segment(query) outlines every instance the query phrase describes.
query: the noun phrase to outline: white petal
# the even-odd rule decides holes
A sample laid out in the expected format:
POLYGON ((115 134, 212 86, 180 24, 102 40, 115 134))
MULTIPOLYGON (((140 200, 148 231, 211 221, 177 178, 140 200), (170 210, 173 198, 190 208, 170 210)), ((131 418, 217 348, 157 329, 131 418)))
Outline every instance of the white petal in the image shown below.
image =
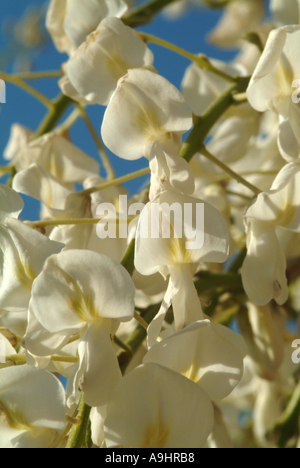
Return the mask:
POLYGON ((34 314, 44 328, 52 333, 63 332, 73 334, 81 330, 85 323, 91 324, 103 318, 113 318, 123 321, 129 321, 133 317, 135 288, 130 276, 121 265, 105 256, 94 252, 81 250, 68 250, 56 256, 52 256, 47 262, 43 271, 35 281, 33 285, 31 306, 34 314), (51 314, 44 312, 51 310, 51 314))
POLYGON ((118 87, 111 99, 104 116, 101 130, 104 143, 110 150, 120 157, 131 160, 138 159, 146 155, 148 142, 166 138, 166 134, 175 132, 181 135, 190 129, 192 122, 192 114, 180 92, 166 79, 148 70, 136 69, 129 71, 127 75, 119 81, 118 87))
MULTIPOLYGON (((12 367, 0 370, 0 401, 5 407, 13 422, 13 427, 17 429, 21 426, 27 427, 51 429, 58 432, 62 432, 66 426, 65 415, 65 393, 62 385, 56 377, 44 370, 34 368, 26 365, 21 367, 12 367)), ((41 434, 43 438, 43 432, 41 434)))
POLYGON ((129 69, 137 68, 145 66, 151 66, 153 63, 153 54, 147 46, 137 37, 132 29, 124 25, 122 21, 117 18, 110 17, 103 20, 95 32, 90 35, 82 46, 73 53, 67 64, 66 71, 71 82, 78 92, 90 102, 103 105, 107 105, 113 93, 117 87, 118 80, 127 73, 129 69))
POLYGON ((24 203, 22 199, 18 193, 14 190, 4 185, 0 184, 0 224, 4 224, 6 218, 18 218, 20 214, 24 207, 24 203))
POLYGON ((218 324, 214 324, 208 320, 204 320, 195 323, 173 335, 154 345, 148 352, 142 361, 145 363, 154 362, 178 372, 196 383, 203 388, 212 400, 219 400, 228 396, 239 382, 243 373, 243 360, 247 352, 245 344, 241 336, 237 335, 226 327, 218 324))
POLYGON ((79 47, 86 39, 89 34, 96 29, 99 23, 106 17, 111 16, 121 17, 126 12, 128 8, 126 4, 123 0, 86 0, 84 4, 81 0, 67 0, 65 17, 64 22, 64 29, 72 44, 75 48, 79 47))
POLYGON ((78 367, 79 371, 78 378, 74 377, 74 386, 75 390, 79 387, 84 393, 85 403, 92 407, 104 406, 108 401, 114 388, 122 377, 116 354, 111 341, 111 320, 105 320, 98 326, 93 324, 86 333, 79 347, 79 357, 80 361, 78 367), (75 384, 77 382, 77 388, 75 384))
POLYGON ((177 190, 187 195, 192 195, 195 190, 194 174, 190 165, 175 151, 174 145, 170 140, 164 144, 156 142, 153 145, 150 154, 151 184, 149 197, 152 202, 159 193, 165 190, 177 190))
POLYGON ((36 164, 31 164, 29 168, 22 171, 15 176, 13 182, 13 188, 18 192, 25 194, 42 202, 54 216, 59 214, 58 210, 64 210, 66 199, 71 192, 60 183, 47 171, 36 164))
POLYGON ((147 364, 137 368, 122 379, 114 390, 111 400, 107 408, 107 417, 105 421, 105 429, 106 443, 108 447, 122 446, 128 448, 201 448, 204 444, 213 427, 213 408, 210 400, 202 389, 179 374, 156 364, 147 364))
POLYGON ((276 236, 274 228, 267 230, 258 222, 253 220, 251 230, 248 235, 248 252, 242 268, 242 278, 245 291, 249 298, 254 304, 262 306, 267 304, 274 298, 278 304, 282 305, 288 300, 288 293, 287 280, 285 274, 286 266, 286 262, 284 254, 276 236))
POLYGON ((50 240, 46 237, 17 220, 12 218, 6 220, 6 226, 0 226, 1 235, 0 238, 0 274, 1 281, 0 288, 0 305, 3 309, 19 311, 27 309, 32 283, 41 270, 47 257, 62 250, 64 245, 50 240))
POLYGON ((158 271, 162 266, 188 263, 211 262, 223 262, 227 259, 229 246, 229 236, 226 223, 220 212, 207 203, 200 200, 186 196, 176 192, 163 192, 155 202, 147 204, 140 217, 138 227, 136 243, 135 266, 138 272, 145 275, 150 275, 158 271), (174 221, 170 215, 172 208, 175 212, 174 221), (204 217, 202 215, 204 209, 204 217))
POLYGON ((46 22, 46 27, 49 32, 56 47, 59 52, 65 52, 69 53, 72 49, 71 42, 64 29, 64 21, 66 10, 67 0, 51 0, 47 13, 46 22))

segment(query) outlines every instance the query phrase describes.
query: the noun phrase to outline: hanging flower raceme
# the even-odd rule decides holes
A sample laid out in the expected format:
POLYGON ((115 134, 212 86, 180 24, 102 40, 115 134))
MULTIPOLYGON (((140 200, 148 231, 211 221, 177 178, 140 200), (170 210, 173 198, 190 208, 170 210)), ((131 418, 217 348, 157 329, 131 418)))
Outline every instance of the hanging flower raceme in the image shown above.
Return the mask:
POLYGON ((21 367, 11 367, 0 370, 0 448, 49 448, 56 443, 60 434, 64 431, 66 426, 65 411, 65 394, 63 386, 55 376, 44 370, 38 369, 25 365, 21 367))
POLYGON ((204 318, 199 298, 193 282, 193 277, 200 262, 213 262, 222 263, 227 259, 229 244, 229 237, 225 220, 217 210, 207 203, 175 192, 162 192, 156 201, 148 203, 140 216, 136 240, 135 263, 136 270, 145 276, 160 272, 165 278, 170 275, 169 285, 163 302, 159 312, 148 328, 148 343, 151 347, 155 342, 160 332, 166 314, 172 302, 173 305, 174 317, 176 329, 179 330, 195 322, 204 318), (172 219, 172 210, 175 214, 172 219))
POLYGON ((126 75, 129 69, 144 67, 152 67, 154 58, 153 54, 143 41, 139 39, 133 29, 124 25, 120 19, 111 17, 103 20, 98 27, 77 50, 73 53, 66 66, 66 73, 72 84, 75 88, 84 98, 90 102, 102 105, 107 105, 113 93, 117 87, 118 80, 125 75, 126 75))
POLYGON ((279 125, 278 142, 281 154, 289 162, 298 157, 300 149, 299 114, 299 106, 292 97, 298 85, 295 81, 300 79, 300 68, 298 58, 298 47, 300 35, 300 26, 285 26, 272 31, 269 36, 266 46, 252 77, 247 92, 248 99, 253 108, 261 112, 271 110, 279 115, 279 125))
POLYGON ((33 284, 32 297, 30 302, 28 327, 24 340, 24 346, 36 356, 51 356, 64 347, 73 336, 79 334, 81 340, 78 351, 79 357, 79 362, 69 382, 67 392, 71 396, 69 400, 70 406, 79 399, 79 387, 85 392, 85 400, 88 405, 97 407, 105 404, 113 388, 121 377, 121 373, 111 341, 111 337, 117 329, 120 322, 132 320, 134 312, 134 301, 135 289, 131 277, 121 265, 103 255, 94 252, 81 250, 69 250, 58 255, 53 256, 48 259, 42 272, 33 284))
POLYGON ((65 245, 50 240, 45 236, 33 230, 17 219, 23 208, 23 201, 19 195, 13 190, 1 184, 0 189, 0 295, 0 305, 2 313, 9 312, 20 312, 27 309, 30 298, 32 283, 42 270, 44 263, 48 256, 61 251, 65 245))
POLYGON ((192 114, 180 92, 164 78, 148 70, 135 69, 129 71, 127 75, 119 81, 118 87, 111 99, 105 113, 102 126, 102 134, 103 140, 107 147, 118 156, 124 159, 133 160, 138 159, 144 156, 150 159, 150 166, 152 173, 150 200, 154 199, 158 192, 171 187, 186 194, 191 195, 195 190, 193 173, 188 163, 178 155, 182 144, 182 135, 192 127, 192 114))
POLYGON ((119 382, 112 393, 110 401, 107 407, 107 414, 104 428, 106 445, 109 449, 113 447, 134 448, 202 448, 213 428, 214 420, 213 406, 205 391, 193 382, 178 373, 154 363, 149 363, 141 366, 132 371, 119 382))
POLYGON ((247 232, 247 242, 248 252, 242 268, 242 277, 245 290, 252 303, 261 306, 265 305, 273 299, 280 305, 284 304, 288 298, 288 289, 286 275, 286 261, 284 253, 278 238, 278 229, 300 233, 300 212, 299 205, 300 195, 299 191, 300 183, 300 163, 288 163, 279 173, 269 191, 261 193, 255 202, 248 210, 245 217, 245 221, 247 232))
POLYGON ((124 0, 86 0, 84 3, 80 0, 52 0, 47 13, 46 26, 51 35, 57 49, 61 52, 65 52, 70 53, 77 48, 86 40, 87 36, 93 32, 104 18, 109 17, 121 17, 127 11, 128 7, 124 0))

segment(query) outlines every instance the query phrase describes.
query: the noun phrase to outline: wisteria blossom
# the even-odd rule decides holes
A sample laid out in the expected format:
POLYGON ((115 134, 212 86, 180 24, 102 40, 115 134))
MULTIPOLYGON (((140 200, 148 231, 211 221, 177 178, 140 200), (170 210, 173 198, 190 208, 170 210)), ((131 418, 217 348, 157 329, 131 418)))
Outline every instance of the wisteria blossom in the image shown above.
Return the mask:
POLYGON ((2 129, 3 160, 0 166, 0 448, 105 448, 101 461, 136 464, 150 454, 149 462, 198 463, 198 448, 300 448, 300 412, 300 106, 300 0, 93 0, 51 0, 44 8, 44 16, 29 8, 21 22, 9 23, 10 45, 1 52, 0 89, 1 113, 8 120, 2 129), (28 68, 28 49, 43 59, 28 68), (24 67, 18 71, 9 59, 15 54, 24 67), (136 449, 148 449, 145 455, 133 455, 136 449), (12 107, 13 86, 19 88, 12 107), (26 106, 18 93, 27 93, 26 106), (215 48, 206 49, 204 39, 215 48), (54 53, 56 67, 50 67, 54 53))

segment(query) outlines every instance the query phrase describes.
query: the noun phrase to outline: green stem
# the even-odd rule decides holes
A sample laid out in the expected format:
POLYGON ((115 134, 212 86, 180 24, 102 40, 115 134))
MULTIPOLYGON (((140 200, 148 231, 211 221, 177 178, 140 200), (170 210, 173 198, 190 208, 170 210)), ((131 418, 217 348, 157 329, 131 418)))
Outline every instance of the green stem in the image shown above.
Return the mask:
POLYGON ((285 448, 290 438, 297 433, 298 429, 298 423, 300 412, 300 383, 299 381, 285 411, 269 433, 267 434, 267 438, 271 441, 274 437, 278 438, 277 447, 280 448, 285 448))
POLYGON ((80 193, 82 196, 88 196, 96 192, 121 184, 142 176, 146 175, 150 173, 150 169, 149 168, 145 168, 130 174, 103 183, 98 186, 92 187, 89 189, 82 190, 80 193))
MULTIPOLYGON (((147 333, 144 327, 139 324, 136 329, 125 343, 132 351, 133 354, 125 353, 120 353, 118 357, 120 368, 123 374, 124 374, 127 368, 130 363, 133 356, 138 350, 142 344, 147 335, 147 333)), ((160 308, 160 303, 155 305, 151 306, 147 309, 143 315, 143 318, 148 325, 151 322, 158 312, 160 308)))
POLYGON ((87 114, 85 110, 82 106, 78 105, 78 108, 82 118, 84 121, 96 145, 100 155, 104 167, 107 175, 108 180, 115 179, 115 173, 109 158, 104 148, 104 146, 99 136, 87 114))
POLYGON ((245 92, 248 86, 250 79, 249 77, 244 77, 242 78, 236 78, 236 82, 225 92, 217 99, 212 104, 197 121, 182 147, 181 156, 189 162, 192 158, 200 149, 204 145, 206 137, 207 137, 210 131, 215 124, 232 105, 237 105, 233 95, 245 92))
POLYGON ((33 139, 36 139, 49 132, 51 132, 62 116, 66 110, 73 102, 73 100, 65 95, 61 94, 58 98, 53 101, 53 106, 51 110, 50 110, 41 124, 35 135, 33 139))
POLYGON ((16 76, 7 74, 8 73, 0 72, 0 78, 7 82, 11 83, 17 86, 33 96, 47 107, 47 108, 52 109, 53 105, 53 102, 41 93, 26 83, 21 79, 16 76))
POLYGON ((180 0, 154 0, 135 8, 131 9, 122 19, 125 24, 131 27, 142 25, 150 22, 154 19, 155 15, 161 11, 167 6, 180 0))
POLYGON ((58 78, 62 76, 63 76, 63 72, 60 70, 56 70, 58 71, 48 71, 34 72, 30 72, 18 73, 12 76, 24 80, 28 79, 33 80, 48 78, 58 78))
POLYGON ((241 277, 239 274, 233 272, 215 273, 210 272, 206 271, 199 272, 195 281, 195 286, 197 290, 198 294, 200 294, 214 290, 218 288, 226 289, 227 291, 242 292, 244 291, 242 282, 241 277))
POLYGON ((219 167, 225 172, 227 173, 234 179, 239 183, 243 185, 249 189, 256 195, 258 196, 261 192, 261 190, 256 187, 249 182, 230 168, 225 164, 210 153, 205 147, 206 146, 202 146, 199 150, 200 153, 212 162, 219 167))
POLYGON ((70 434, 66 448, 71 449, 81 448, 85 445, 86 435, 88 428, 89 424, 89 420, 91 409, 89 406, 85 404, 84 399, 84 394, 82 393, 78 408, 77 418, 81 420, 81 423, 78 425, 74 425, 71 430, 70 434))
POLYGON ((189 52, 167 41, 152 35, 142 32, 138 34, 142 40, 148 42, 154 43, 160 46, 170 50, 194 62, 201 68, 217 75, 230 83, 235 83, 235 78, 219 70, 213 66, 205 55, 196 55, 189 52))
POLYGON ((131 276, 132 276, 135 269, 134 264, 135 244, 135 239, 132 239, 123 258, 121 262, 121 264, 128 272, 131 276))

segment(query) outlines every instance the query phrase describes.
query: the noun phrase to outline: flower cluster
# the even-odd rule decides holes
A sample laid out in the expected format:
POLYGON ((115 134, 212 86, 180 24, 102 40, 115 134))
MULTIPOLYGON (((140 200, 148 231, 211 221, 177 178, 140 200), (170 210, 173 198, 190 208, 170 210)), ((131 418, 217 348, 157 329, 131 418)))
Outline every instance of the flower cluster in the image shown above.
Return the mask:
MULTIPOLYGON (((6 184, 0 184, 0 345, 0 439, 0 448, 210 448, 298 444, 299 383, 289 347, 294 335, 285 326, 297 314, 300 242, 300 148, 299 103, 295 99, 295 84, 300 78, 297 49, 300 41, 299 1, 271 0, 271 20, 265 22, 263 0, 206 1, 207 6, 224 6, 224 15, 210 36, 211 42, 240 50, 232 64, 189 53, 158 38, 134 30, 138 18, 152 17, 151 4, 131 10, 131 3, 118 0, 51 0, 45 21, 57 50, 68 55, 58 84, 63 94, 57 101, 51 101, 48 122, 35 133, 15 122, 4 155, 9 165, 1 168, 1 174, 11 174, 6 184), (193 61, 184 73, 181 92, 154 67, 153 42, 176 51, 193 61), (79 116, 85 120, 98 147, 108 178, 100 178, 100 165, 68 139, 68 130, 79 116), (115 175, 107 150, 128 161, 147 158, 147 168, 119 179, 115 175), (129 200, 129 218, 124 217, 122 201, 127 192, 121 183, 143 174, 150 174, 149 185, 129 200), (23 194, 41 202, 40 219, 34 222, 22 220, 23 194), (106 106, 100 132, 92 127, 87 110, 90 105, 106 106), (74 112, 59 126, 62 106, 74 106, 74 112), (281 413, 291 396, 292 408, 285 420, 281 413), (104 214, 107 222, 103 231, 97 225, 104 214), (240 415, 249 414, 244 428, 240 415), (60 377, 68 379, 65 388, 60 377)), ((178 2, 176 15, 187 2, 178 2)))

